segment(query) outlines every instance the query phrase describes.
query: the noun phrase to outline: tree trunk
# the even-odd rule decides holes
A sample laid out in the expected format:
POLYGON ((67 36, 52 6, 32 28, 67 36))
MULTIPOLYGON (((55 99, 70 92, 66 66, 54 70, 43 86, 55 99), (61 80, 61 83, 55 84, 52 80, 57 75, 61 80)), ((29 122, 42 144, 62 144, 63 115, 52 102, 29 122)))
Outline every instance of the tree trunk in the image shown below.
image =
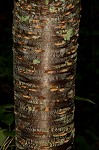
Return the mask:
POLYGON ((74 111, 75 81, 76 66, 77 52, 77 40, 79 27, 80 15, 80 4, 79 0, 15 0, 14 4, 13 17, 13 48, 14 80, 15 113, 16 135, 16 149, 33 150, 71 150, 73 142, 74 136, 74 111))

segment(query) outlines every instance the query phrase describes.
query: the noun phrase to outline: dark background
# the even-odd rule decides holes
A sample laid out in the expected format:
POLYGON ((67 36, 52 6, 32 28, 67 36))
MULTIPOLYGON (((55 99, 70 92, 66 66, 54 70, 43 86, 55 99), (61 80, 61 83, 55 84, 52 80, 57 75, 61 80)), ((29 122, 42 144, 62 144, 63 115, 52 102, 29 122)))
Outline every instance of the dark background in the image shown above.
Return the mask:
MULTIPOLYGON (((99 0, 81 0, 82 11, 81 12, 81 19, 79 35, 78 44, 79 42, 78 54, 77 65, 76 86, 76 96, 78 96, 86 98, 91 100, 97 104, 95 106, 94 104, 84 101, 80 100, 75 100, 76 109, 75 114, 75 126, 76 130, 75 143, 75 150, 99 150, 99 128, 98 130, 99 122, 99 69, 99 0)), ((13 104, 13 77, 12 68, 13 64, 12 51, 12 16, 13 4, 13 0, 0 0, 0 105, 5 104, 13 104)))

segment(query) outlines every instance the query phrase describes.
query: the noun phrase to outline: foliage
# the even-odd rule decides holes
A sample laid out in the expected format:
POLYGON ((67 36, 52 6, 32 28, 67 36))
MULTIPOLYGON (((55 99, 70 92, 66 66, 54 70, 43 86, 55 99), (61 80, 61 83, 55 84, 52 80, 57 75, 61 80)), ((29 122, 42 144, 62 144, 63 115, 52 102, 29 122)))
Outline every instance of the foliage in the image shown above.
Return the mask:
POLYGON ((75 96, 75 100, 81 101, 85 101, 93 104, 96 105, 94 102, 89 99, 77 96, 75 96))
MULTIPOLYGON (((0 126, 2 126, 0 129, 0 142, 1 150, 5 150, 10 148, 12 150, 15 148, 14 140, 15 136, 15 132, 13 128, 14 120, 14 116, 13 107, 15 107, 11 104, 4 104, 6 105, 1 105, 0 108, 0 126), (6 128, 3 128, 3 125, 4 126, 7 125, 6 128)), ((96 124, 95 124, 94 125, 91 129, 90 127, 90 131, 88 130, 85 131, 85 135, 79 135, 75 137, 75 149, 73 150, 94 150, 95 146, 96 148, 97 143, 99 143, 99 137, 95 135, 95 134, 92 130, 93 127, 94 129, 96 124), (90 135, 90 139, 89 141, 89 137, 90 135)), ((90 100, 87 101, 87 99, 80 97, 76 96, 75 99, 75 101, 79 102, 80 104, 82 100, 82 102, 86 103, 84 104, 88 103, 93 105, 94 107, 95 103, 90 100)), ((96 123, 98 118, 96 115, 96 121, 95 123, 96 123)), ((86 111, 86 110, 87 109, 83 110, 86 111)), ((96 150, 98 150, 97 148, 96 150)))
POLYGON ((76 120, 75 118, 75 123, 76 133, 75 140, 74 144, 75 146, 74 150, 99 150, 99 133, 97 129, 98 129, 97 126, 99 122, 99 113, 97 108, 97 104, 96 104, 91 100, 81 97, 76 96, 75 99, 76 110, 75 114, 76 120))
POLYGON ((2 150, 6 150, 10 148, 12 150, 15 146, 14 142, 15 132, 12 126, 13 126, 15 118, 14 120, 13 106, 14 107, 12 104, 7 104, 5 105, 1 105, 0 108, 0 147, 1 147, 0 149, 2 150))

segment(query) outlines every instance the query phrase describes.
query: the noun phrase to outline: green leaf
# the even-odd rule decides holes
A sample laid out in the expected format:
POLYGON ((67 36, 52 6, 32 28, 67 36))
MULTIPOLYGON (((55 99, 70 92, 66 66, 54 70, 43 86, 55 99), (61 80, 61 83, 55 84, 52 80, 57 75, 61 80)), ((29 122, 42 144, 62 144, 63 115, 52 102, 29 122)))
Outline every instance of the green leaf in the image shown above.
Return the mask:
POLYGON ((5 112, 7 112, 7 110, 2 106, 0 106, 0 115, 5 112))
POLYGON ((6 113, 1 113, 0 116, 0 123, 3 118, 4 118, 5 114, 6 113))
POLYGON ((94 142, 95 142, 99 141, 99 137, 98 137, 92 132, 88 130, 87 130, 84 132, 90 136, 90 139, 91 137, 94 142))
POLYGON ((10 126, 13 122, 14 120, 14 114, 12 113, 5 115, 1 121, 10 126))
POLYGON ((9 109, 14 107, 14 105, 12 104, 7 104, 2 106, 5 108, 9 108, 9 109))
POLYGON ((6 132, 6 129, 0 129, 0 147, 2 145, 6 138, 7 137, 4 133, 5 130, 6 132))
POLYGON ((9 111, 6 109, 10 109, 14 107, 15 106, 11 104, 7 104, 5 105, 1 105, 0 108, 0 119, 2 115, 5 115, 3 114, 9 111))
POLYGON ((13 137, 14 139, 15 135, 15 131, 6 131, 3 133, 7 136, 13 137))
POLYGON ((91 150, 91 149, 86 140, 83 136, 78 136, 77 138, 76 136, 75 143, 78 143, 79 146, 78 146, 77 150, 91 150))
POLYGON ((95 105, 97 104, 95 103, 89 99, 83 98, 84 97, 75 96, 75 98, 74 99, 79 101, 83 101, 91 103, 95 105))

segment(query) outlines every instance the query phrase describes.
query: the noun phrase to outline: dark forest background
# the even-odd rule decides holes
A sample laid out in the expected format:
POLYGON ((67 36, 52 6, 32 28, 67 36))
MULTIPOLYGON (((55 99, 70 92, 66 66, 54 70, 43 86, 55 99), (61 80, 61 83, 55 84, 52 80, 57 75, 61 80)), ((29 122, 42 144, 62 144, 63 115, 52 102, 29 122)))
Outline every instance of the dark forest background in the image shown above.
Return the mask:
MULTIPOLYGON (((99 128, 98 130, 99 124, 99 0, 81 0, 82 9, 81 14, 81 19, 79 35, 78 44, 79 42, 78 55, 77 64, 76 87, 76 93, 75 104, 76 108, 75 115, 75 126, 76 130, 75 143, 75 150, 99 150, 99 128)), ((14 102, 13 97, 13 73, 12 68, 13 68, 12 45, 13 41, 12 40, 12 20, 13 0, 0 0, 0 139, 2 138, 6 139, 6 137, 9 137, 9 139, 14 139, 14 132, 13 134, 14 126, 14 121, 13 106, 14 102)), ((11 148, 11 144, 8 145, 10 145, 8 149, 15 149, 14 144, 14 140, 12 140, 13 145, 11 148)), ((3 141, 2 139, 0 142, 0 146, 2 147, 3 141)))

